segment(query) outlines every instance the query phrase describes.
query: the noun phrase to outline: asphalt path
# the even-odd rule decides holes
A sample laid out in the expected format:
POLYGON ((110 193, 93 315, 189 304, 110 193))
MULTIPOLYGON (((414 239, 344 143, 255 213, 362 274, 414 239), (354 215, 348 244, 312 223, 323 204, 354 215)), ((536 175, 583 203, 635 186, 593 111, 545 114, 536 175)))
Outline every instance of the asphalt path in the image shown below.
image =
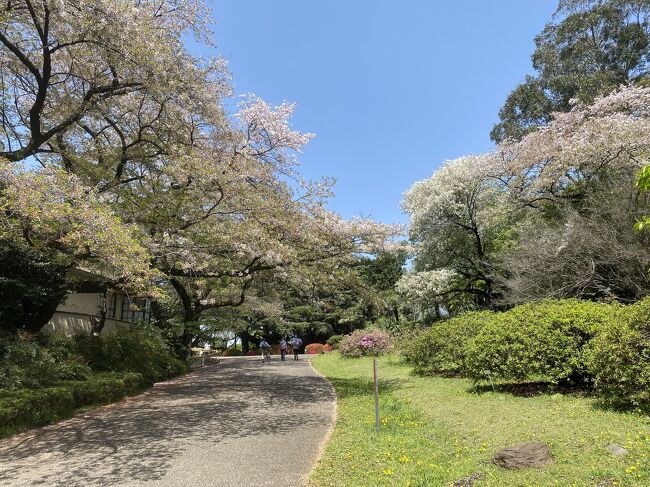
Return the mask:
POLYGON ((76 416, 68 420, 0 441, 0 486, 194 486, 228 486, 301 485, 313 467, 323 443, 329 434, 335 413, 335 394, 330 384, 313 370, 305 357, 296 362, 290 357, 283 363, 276 356, 270 364, 262 364, 259 357, 232 358, 156 386, 139 396, 76 416))

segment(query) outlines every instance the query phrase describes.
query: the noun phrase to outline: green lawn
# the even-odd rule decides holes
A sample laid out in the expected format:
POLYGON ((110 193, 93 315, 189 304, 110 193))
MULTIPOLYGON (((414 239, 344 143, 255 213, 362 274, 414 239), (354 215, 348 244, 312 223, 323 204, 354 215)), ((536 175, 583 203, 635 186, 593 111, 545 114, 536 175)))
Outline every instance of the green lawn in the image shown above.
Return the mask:
POLYGON ((364 485, 445 486, 460 478, 476 473, 483 473, 486 479, 475 483, 476 487, 489 486, 509 487, 524 486, 594 486, 599 485, 650 486, 650 417, 629 413, 621 413, 599 409, 593 399, 559 394, 522 397, 496 392, 472 393, 470 381, 462 379, 427 378, 413 376, 408 367, 398 364, 394 358, 382 358, 379 363, 382 422, 381 432, 375 434, 371 359, 345 359, 336 354, 325 354, 312 359, 312 365, 335 385, 338 398, 338 418, 334 432, 310 480, 315 486, 359 486, 364 485), (508 472, 492 464, 489 460, 498 449, 527 440, 539 440, 550 445, 555 462, 547 468, 508 472), (625 447, 630 453, 624 458, 614 457, 604 449, 610 442, 625 447))

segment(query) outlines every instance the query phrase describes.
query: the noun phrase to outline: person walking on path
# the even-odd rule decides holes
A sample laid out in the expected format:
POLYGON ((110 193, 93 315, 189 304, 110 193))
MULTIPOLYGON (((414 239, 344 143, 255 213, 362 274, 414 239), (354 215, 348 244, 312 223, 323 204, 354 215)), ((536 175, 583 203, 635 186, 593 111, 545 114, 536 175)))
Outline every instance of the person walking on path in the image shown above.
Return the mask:
POLYGON ((299 337, 295 336, 288 342, 291 344, 294 356, 295 361, 300 360, 298 359, 299 349, 301 345, 302 347, 302 341, 299 337))
POLYGON ((260 343, 260 348, 262 351, 263 357, 263 361, 268 362, 270 362, 270 351, 271 347, 269 343, 263 338, 262 339, 260 343))
POLYGON ((287 343, 283 337, 280 341, 279 346, 279 348, 281 356, 281 361, 285 361, 285 358, 288 346, 287 347, 287 343))

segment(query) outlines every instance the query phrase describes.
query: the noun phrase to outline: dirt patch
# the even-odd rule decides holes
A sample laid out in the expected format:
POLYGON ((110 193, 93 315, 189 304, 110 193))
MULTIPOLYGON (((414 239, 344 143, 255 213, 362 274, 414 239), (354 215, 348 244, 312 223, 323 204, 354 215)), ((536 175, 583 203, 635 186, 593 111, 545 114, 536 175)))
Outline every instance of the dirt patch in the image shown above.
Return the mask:
POLYGON ((473 473, 467 476, 457 479, 452 485, 452 487, 473 487, 477 481, 483 480, 487 477, 482 473, 473 473))

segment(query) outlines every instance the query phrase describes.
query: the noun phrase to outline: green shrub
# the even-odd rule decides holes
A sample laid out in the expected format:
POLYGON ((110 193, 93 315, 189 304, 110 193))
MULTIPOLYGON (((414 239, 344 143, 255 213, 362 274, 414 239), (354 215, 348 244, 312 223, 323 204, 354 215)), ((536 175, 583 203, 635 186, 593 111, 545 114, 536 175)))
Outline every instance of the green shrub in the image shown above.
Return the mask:
POLYGON ((7 337, 0 338, 0 388, 9 389, 34 388, 47 386, 62 380, 78 380, 86 378, 90 373, 90 368, 85 364, 86 360, 76 351, 76 345, 72 340, 61 337, 49 337, 47 345, 43 346, 37 339, 27 336, 14 335, 7 337))
POLYGON ((501 380, 512 381, 537 380, 555 383, 559 382, 584 383, 590 379, 586 366, 586 344, 601 330, 620 318, 621 306, 589 302, 572 299, 559 301, 552 300, 518 306, 505 313, 495 313, 474 339, 469 342, 466 350, 467 370, 470 377, 477 381, 487 380, 488 375, 501 380))
POLYGON ((174 356, 161 335, 158 329, 152 326, 136 325, 99 338, 87 337, 80 340, 80 346, 92 369, 102 371, 135 372, 141 374, 146 382, 152 383, 170 378, 180 374, 187 370, 186 364, 174 356))
POLYGON ((650 297, 629 306, 574 300, 551 300, 517 306, 505 313, 471 312, 447 320, 424 332, 403 348, 403 357, 419 374, 461 375, 470 377, 476 381, 485 381, 491 378, 502 381, 537 381, 573 383, 591 386, 609 405, 632 407, 650 412, 650 297))
POLYGON ((82 381, 74 381, 66 382, 65 386, 71 388, 76 405, 79 406, 93 404, 101 404, 113 402, 121 399, 128 395, 134 394, 144 389, 149 385, 141 374, 130 372, 120 374, 102 373, 93 374, 89 379, 82 381))
POLYGON ((635 303, 627 307, 625 311, 625 320, 631 327, 637 330, 647 331, 650 330, 650 297, 647 297, 642 300, 635 303))
POLYGON ((224 357, 235 356, 242 356, 243 354, 242 350, 237 348, 232 348, 224 350, 223 355, 224 357))
POLYGON ((50 354, 33 339, 26 339, 16 336, 0 338, 0 388, 13 389, 39 387, 52 383, 52 374, 55 364, 50 354))
POLYGON ((44 336, 41 342, 34 338, 14 335, 0 338, 0 436, 13 433, 26 428, 48 423, 72 415, 82 406, 110 403, 141 391, 154 382, 178 375, 186 370, 185 364, 173 356, 157 329, 144 326, 134 326, 129 329, 101 337, 77 337, 73 339, 60 335, 44 336))
POLYGON ((449 376, 463 375, 466 368, 466 346, 468 341, 476 336, 486 323, 493 317, 494 313, 486 311, 468 312, 463 314, 435 324, 412 341, 404 344, 403 357, 408 364, 412 365, 416 373, 449 376))
POLYGON ((3 391, 0 395, 0 436, 30 427, 41 425, 72 415, 79 408, 83 406, 106 404, 140 392, 148 386, 141 374, 133 373, 96 373, 81 381, 69 381, 60 383, 55 386, 37 389, 26 389, 14 391, 3 391))
POLYGON ((588 353, 588 371, 594 376, 594 388, 608 404, 619 406, 632 406, 650 413, 650 319, 650 300, 646 299, 627 308, 622 322, 614 322, 604 330, 591 342, 588 353))
POLYGON ((72 388, 64 386, 58 386, 39 389, 27 389, 13 392, 9 395, 0 398, 0 432, 8 431, 22 427, 30 427, 48 423, 72 414, 75 409, 75 405, 72 388))
POLYGON ((78 341, 63 334, 57 333, 45 337, 45 347, 57 365, 54 375, 54 381, 79 380, 83 380, 89 377, 91 373, 87 358, 80 353, 78 341))
POLYGON ((338 346, 341 341, 344 337, 344 335, 332 335, 327 339, 326 343, 332 347, 334 349, 338 349, 338 346))

